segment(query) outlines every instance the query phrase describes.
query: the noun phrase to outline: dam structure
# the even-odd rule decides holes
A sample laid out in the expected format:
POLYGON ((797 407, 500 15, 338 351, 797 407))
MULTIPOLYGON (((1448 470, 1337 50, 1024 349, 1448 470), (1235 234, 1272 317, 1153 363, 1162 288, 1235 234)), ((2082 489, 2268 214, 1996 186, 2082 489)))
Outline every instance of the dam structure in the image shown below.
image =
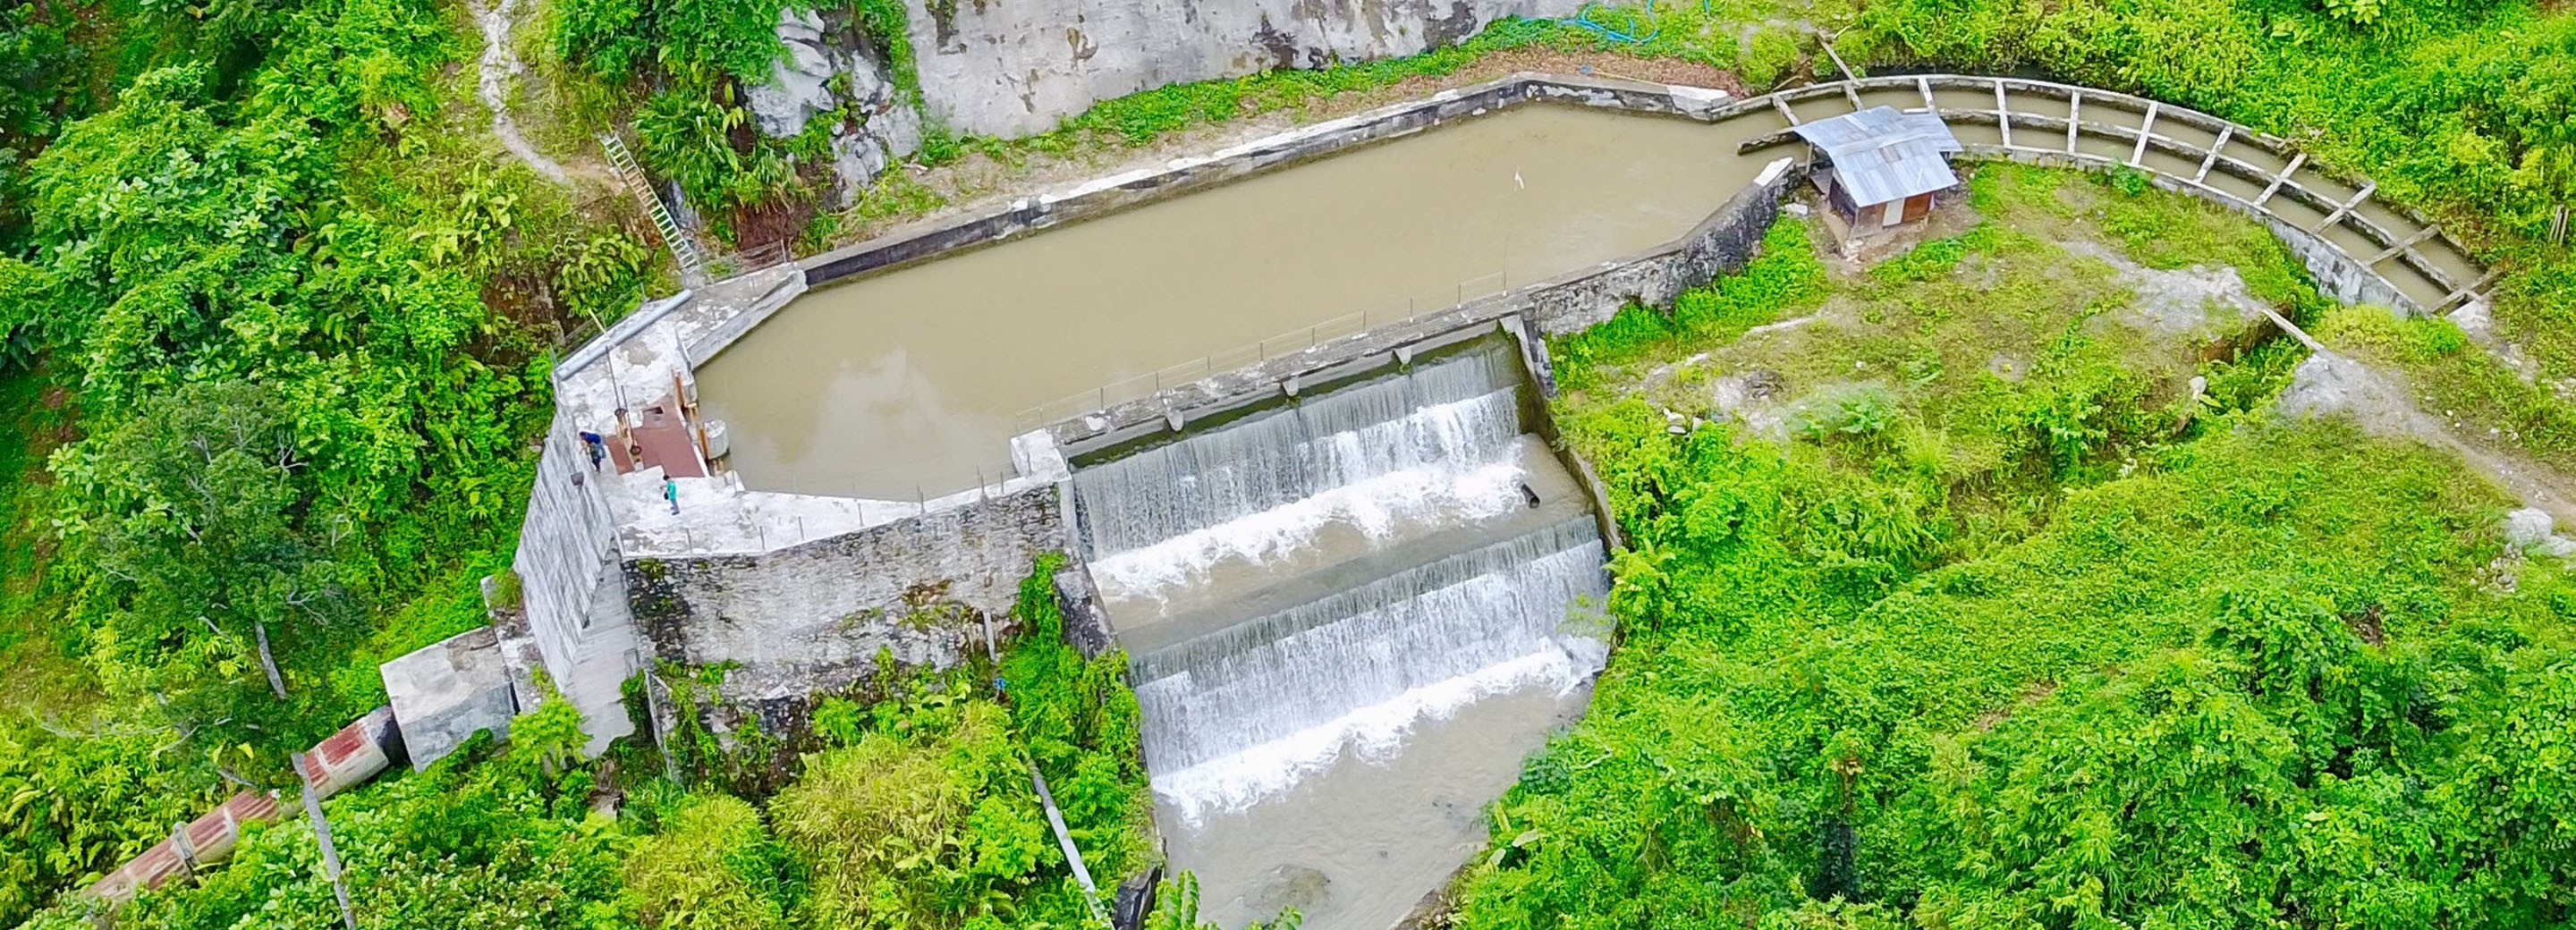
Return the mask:
POLYGON ((1512 337, 1496 332, 1384 364, 1190 428, 1077 460, 1072 475, 1080 549, 1112 634, 1127 650, 1143 718, 1145 755, 1174 868, 1193 870, 1206 892, 1203 914, 1229 926, 1267 918, 1292 903, 1317 927, 1390 927, 1481 844, 1480 809, 1516 777, 1520 760, 1582 704, 1582 690, 1606 658, 1606 548, 1589 491, 1537 432, 1538 398, 1512 337), (1411 754, 1412 735, 1425 727, 1474 750, 1411 754))
POLYGON ((656 668, 725 666, 718 696, 731 711, 791 720, 810 695, 856 683, 882 654, 920 666, 957 663, 1007 611, 1040 553, 1073 556, 1053 580, 1082 647, 1125 649, 1145 721, 1145 750, 1173 860, 1206 881, 1209 914, 1235 924, 1294 903, 1320 928, 1383 928, 1483 842, 1481 811, 1551 730, 1577 714, 1604 655, 1604 561, 1620 542, 1586 466, 1553 446, 1546 339, 1595 326, 1632 301, 1658 306, 1747 262, 1808 167, 1790 130, 1803 122, 1882 105, 1942 114, 1971 156, 2126 171, 2249 214, 2268 225, 2333 297, 2422 314, 2481 300, 2490 276, 2423 217, 2376 199, 2372 183, 2322 172, 2285 142, 2211 116, 2121 94, 2017 78, 1916 75, 1817 84, 1744 100, 1694 87, 1520 74, 991 207, 646 304, 555 365, 556 401, 495 647, 521 680, 541 669, 583 711, 593 751, 630 732, 630 682, 657 732, 671 713, 656 668))

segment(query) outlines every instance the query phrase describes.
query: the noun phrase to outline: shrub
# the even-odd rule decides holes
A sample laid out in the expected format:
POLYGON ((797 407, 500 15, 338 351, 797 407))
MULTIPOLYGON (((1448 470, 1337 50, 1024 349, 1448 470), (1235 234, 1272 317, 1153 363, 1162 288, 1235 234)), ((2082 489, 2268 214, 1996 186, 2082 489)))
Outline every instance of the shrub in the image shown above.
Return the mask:
POLYGON ((728 795, 702 794, 689 797, 661 820, 659 834, 641 841, 627 854, 620 900, 624 912, 643 926, 657 930, 769 930, 786 927, 789 897, 782 877, 783 857, 752 805, 728 795))

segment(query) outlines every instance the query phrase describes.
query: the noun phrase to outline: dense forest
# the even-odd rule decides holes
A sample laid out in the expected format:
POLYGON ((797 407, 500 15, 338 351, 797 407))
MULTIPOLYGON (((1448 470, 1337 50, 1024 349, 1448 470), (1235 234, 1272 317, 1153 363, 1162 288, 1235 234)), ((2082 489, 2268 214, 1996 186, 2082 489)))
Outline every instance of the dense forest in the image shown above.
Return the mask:
MULTIPOLYGON (((2554 926, 2576 917, 2576 577, 2507 546, 2496 526, 2511 501, 2450 452, 2272 412, 2305 349, 2276 337, 2206 360, 2105 335, 2084 321, 2120 301, 2051 282, 1997 288, 1992 269, 2072 261, 2032 236, 2095 240, 2149 270, 2233 265, 2254 295, 2342 350, 2393 372, 2502 456, 2576 475, 2576 269, 2560 230, 2576 193, 2576 11, 2563 3, 2438 0, 1711 0, 1589 10, 1583 22, 1507 20, 1424 56, 1149 89, 1025 139, 958 138, 933 126, 917 158, 840 211, 823 208, 822 138, 749 134, 740 88, 768 73, 782 0, 542 0, 511 43, 533 77, 514 99, 534 143, 577 169, 566 183, 503 151, 476 88, 482 6, 419 0, 0 0, 0 663, 0 926, 86 927, 98 905, 73 893, 240 787, 288 788, 288 756, 385 701, 378 663, 486 622, 481 582, 510 560, 559 351, 678 282, 643 216, 589 171, 591 134, 627 126, 647 169, 681 189, 718 246, 784 238, 810 250, 948 205, 939 171, 1116 156, 1205 126, 1426 85, 1517 53, 1684 61, 1724 70, 1755 91, 1832 74, 1819 36, 1855 66, 2035 72, 2197 107, 2269 131, 2439 221, 2498 269, 2491 333, 2333 305, 2259 228, 2127 180, 2019 170, 1979 172, 1973 196, 1991 223, 1862 273, 1827 268, 1800 223, 1783 221, 1747 272, 1555 345, 1566 441, 1598 467, 1632 548, 1613 561, 1621 639, 1586 722, 1549 745, 1492 811, 1495 847, 1450 890, 1457 927, 2554 926), (1868 335, 1810 347, 1812 364, 1876 369, 1771 434, 1713 421, 1674 433, 1645 373, 1702 354, 1799 374, 1742 335, 1829 306, 1871 316, 1868 335), (2025 378, 1977 376, 2008 345, 2030 355, 2025 378)), ((1041 927, 1089 921, 1024 775, 1043 770, 1097 874, 1124 877, 1154 858, 1132 698, 1116 653, 1087 662, 1063 643, 1040 565, 1000 667, 889 671, 817 707, 809 731, 580 754, 577 714, 554 702, 426 772, 386 780, 329 802, 364 926, 1041 927)), ((119 927, 325 927, 340 921, 308 827, 256 828, 230 867, 119 910, 119 927)), ((852 9, 914 97, 900 2, 863 0, 852 9)), ((1180 882, 1158 926, 1195 924, 1180 882)))

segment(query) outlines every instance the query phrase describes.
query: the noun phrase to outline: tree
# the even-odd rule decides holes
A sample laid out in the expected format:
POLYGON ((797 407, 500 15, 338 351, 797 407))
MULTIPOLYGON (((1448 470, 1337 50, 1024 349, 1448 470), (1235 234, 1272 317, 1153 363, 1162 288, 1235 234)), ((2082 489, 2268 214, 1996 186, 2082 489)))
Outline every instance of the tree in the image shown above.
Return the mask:
POLYGON ((273 390, 247 381, 189 384, 147 397, 122 422, 59 453, 53 465, 72 491, 75 512, 66 518, 65 538, 82 553, 89 574, 78 595, 83 615, 94 625, 93 661, 109 682, 182 699, 203 685, 245 681, 258 673, 259 642, 273 632, 330 622, 342 613, 342 590, 316 555, 334 540, 309 540, 300 519, 307 511, 297 475, 304 465, 283 400, 273 390))

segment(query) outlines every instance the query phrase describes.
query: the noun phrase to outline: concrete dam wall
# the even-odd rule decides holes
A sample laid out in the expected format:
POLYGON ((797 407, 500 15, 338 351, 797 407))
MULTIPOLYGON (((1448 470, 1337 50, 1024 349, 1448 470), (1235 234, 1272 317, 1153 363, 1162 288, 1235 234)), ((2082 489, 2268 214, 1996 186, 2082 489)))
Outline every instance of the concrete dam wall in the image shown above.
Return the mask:
MULTIPOLYGON (((2121 95, 2014 79, 1912 76, 1823 85, 1738 102, 1707 90, 1523 75, 1319 125, 1150 171, 1111 177, 655 304, 569 357, 557 371, 559 404, 519 555, 535 657, 590 715, 597 739, 624 730, 615 684, 656 655, 686 662, 747 661, 739 697, 774 696, 808 683, 846 682, 878 644, 937 663, 954 657, 955 640, 906 639, 877 627, 914 610, 906 595, 938 589, 973 607, 999 611, 1028 554, 1066 544, 1065 461, 1215 422, 1251 401, 1313 391, 1364 368, 1405 363, 1425 340, 1501 326, 1533 353, 1539 334, 1580 331, 1632 299, 1658 304, 1745 261, 1789 188, 1802 179, 1799 147, 1778 144, 1786 127, 1869 103, 1940 109, 1976 154, 2145 171, 2157 182, 2264 216, 2336 296, 2438 310, 2474 296, 2482 276, 2438 230, 2373 198, 2367 181, 2322 175, 2283 143, 2204 116, 2121 95), (999 403, 1008 425, 979 427, 990 459, 947 487, 879 496, 759 487, 709 453, 706 473, 589 471, 576 432, 600 430, 615 410, 655 403, 723 405, 720 387, 699 370, 756 357, 759 337, 839 317, 863 335, 787 340, 834 351, 806 365, 751 362, 815 394, 858 353, 881 353, 895 375, 938 363, 939 341, 870 340, 868 327, 959 313, 960 292, 886 290, 909 274, 1010 259, 1011 249, 1118 232, 1113 223, 1150 224, 1164 207, 1354 162, 1335 156, 1381 156, 1478 126, 1481 117, 1538 103, 1662 116, 1688 149, 1636 186, 1675 212, 1649 244, 1507 270, 1483 282, 1445 281, 1429 296, 1311 295, 1292 301, 1297 331, 1244 346, 1151 344, 1149 352, 1104 363, 1133 374, 1052 400, 1029 393, 999 403), (763 649, 770 634, 801 643, 795 656, 763 649), (798 297, 810 281, 837 277, 857 282, 798 297), (833 583, 847 590, 795 593, 833 583)), ((1119 302, 1134 326, 1234 309, 1225 297, 1150 287, 1155 303, 1119 302)), ((807 442, 830 424, 790 419, 767 433, 731 422, 731 443, 807 442)), ((1501 184, 1464 192, 1484 199, 1511 198, 1551 177, 1497 163, 1501 184)), ((903 442, 872 442, 821 462, 907 455, 903 442)), ((1331 277, 1273 253, 1247 257, 1288 266, 1292 279, 1331 277)), ((1308 221, 1347 230, 1350 218, 1328 212, 1308 221)), ((1065 344, 1059 331, 1039 329, 1037 341, 1065 344)), ((901 391, 871 401, 906 408, 901 391)))

